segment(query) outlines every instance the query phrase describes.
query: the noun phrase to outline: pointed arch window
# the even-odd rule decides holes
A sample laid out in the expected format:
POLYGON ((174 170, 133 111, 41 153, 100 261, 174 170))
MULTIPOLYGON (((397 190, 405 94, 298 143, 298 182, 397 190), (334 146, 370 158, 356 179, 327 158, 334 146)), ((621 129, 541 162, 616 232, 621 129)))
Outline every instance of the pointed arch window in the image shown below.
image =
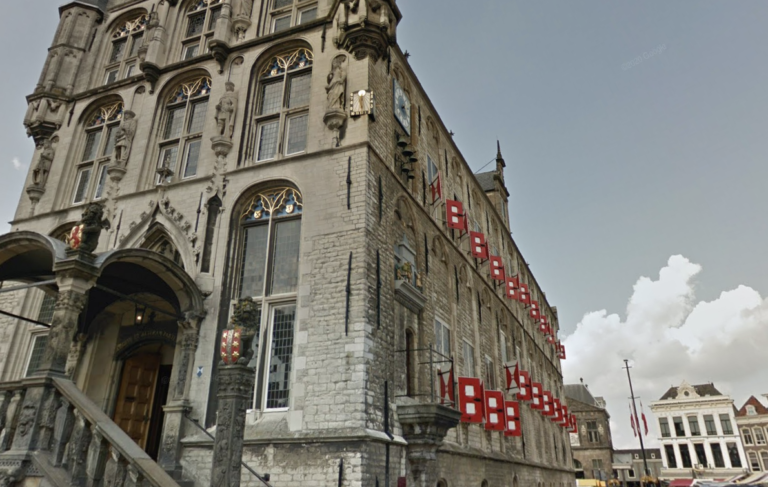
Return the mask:
POLYGON ((182 60, 187 60, 208 52, 208 42, 211 38, 215 29, 216 23, 221 14, 221 0, 195 0, 192 4, 188 11, 186 21, 184 28, 184 37, 182 49, 182 60))
POLYGON ((317 0, 270 0, 271 4, 271 19, 270 32, 274 33, 282 31, 294 26, 304 24, 316 19, 318 14, 317 5, 317 0))
POLYGON ((82 153, 76 176, 72 202, 78 204, 91 200, 100 200, 104 195, 107 177, 106 168, 115 146, 116 133, 123 114, 123 103, 119 102, 114 104, 102 107, 93 114, 86 124, 82 153))
POLYGON ((251 298, 257 303, 259 320, 254 346, 254 357, 251 365, 256 371, 256 376, 253 408, 263 410, 283 409, 289 407, 294 336, 295 330, 301 219, 303 200, 299 191, 285 187, 262 192, 252 198, 241 215, 238 283, 236 287, 239 299, 251 298))
POLYGON ((104 84, 108 84, 138 74, 138 59, 139 49, 143 44, 145 32, 148 24, 148 17, 145 13, 118 26, 112 33, 105 71, 104 84))
POLYGON ((313 52, 307 49, 301 48, 274 57, 259 71, 257 84, 256 101, 246 158, 251 161, 265 161, 305 152, 308 132, 308 114, 311 85, 311 73, 313 62, 313 52))
POLYGON ((206 76, 182 84, 166 99, 166 107, 163 120, 161 124, 160 147, 157 184, 169 183, 175 180, 193 177, 197 174, 198 165, 202 143, 202 135, 204 128, 211 87, 211 78, 206 76))

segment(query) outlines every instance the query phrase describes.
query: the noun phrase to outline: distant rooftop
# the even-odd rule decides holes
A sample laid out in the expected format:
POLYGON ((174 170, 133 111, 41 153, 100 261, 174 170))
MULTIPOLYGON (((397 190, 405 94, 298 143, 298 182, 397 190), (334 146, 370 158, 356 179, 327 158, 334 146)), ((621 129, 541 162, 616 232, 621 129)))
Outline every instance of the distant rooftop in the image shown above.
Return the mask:
POLYGON ((483 191, 488 192, 495 190, 494 176, 496 175, 496 171, 491 171, 487 172, 474 174, 477 180, 483 191))
POLYGON ((602 398, 595 398, 591 393, 585 384, 581 383, 582 384, 568 384, 564 385, 565 396, 591 406, 605 409, 605 403, 602 398))
POLYGON ((685 381, 679 386, 671 386, 659 400, 673 400, 678 398, 681 390, 692 389, 698 397, 717 396, 721 396, 723 395, 712 383, 696 385, 688 385, 685 381))

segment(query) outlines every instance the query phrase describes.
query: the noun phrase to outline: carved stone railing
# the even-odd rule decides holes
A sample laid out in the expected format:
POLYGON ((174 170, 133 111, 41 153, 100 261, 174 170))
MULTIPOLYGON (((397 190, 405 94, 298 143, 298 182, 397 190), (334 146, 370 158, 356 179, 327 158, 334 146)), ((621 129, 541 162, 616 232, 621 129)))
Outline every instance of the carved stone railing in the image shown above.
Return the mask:
MULTIPOLYGON (((179 487, 175 481, 115 423, 72 382, 64 378, 45 379, 38 414, 25 415, 24 395, 30 393, 22 383, 0 384, 0 414, 0 443, 0 459, 15 457, 23 459, 15 472, 0 472, 0 477, 13 475, 17 481, 24 477, 24 471, 30 468, 26 459, 32 459, 36 471, 40 472, 53 485, 95 486, 99 485, 133 487, 143 486, 164 487, 179 487), (20 451, 17 445, 26 443, 18 440, 20 436, 35 436, 26 442, 29 446, 26 451, 20 451)), ((37 383, 33 386, 39 388, 41 384, 37 383)))

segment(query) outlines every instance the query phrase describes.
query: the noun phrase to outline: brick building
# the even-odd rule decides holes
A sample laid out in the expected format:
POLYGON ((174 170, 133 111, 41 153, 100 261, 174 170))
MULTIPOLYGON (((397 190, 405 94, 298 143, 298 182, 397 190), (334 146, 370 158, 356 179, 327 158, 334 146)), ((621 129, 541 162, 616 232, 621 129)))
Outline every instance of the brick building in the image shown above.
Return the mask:
POLYGON ((748 466, 752 472, 768 472, 768 443, 766 439, 768 436, 768 409, 755 396, 751 396, 745 403, 736 413, 736 424, 743 444, 747 459, 748 466))
POLYGON ((578 421, 578 433, 571 433, 570 440, 573 456, 573 462, 578 478, 605 480, 612 478, 613 465, 613 447, 610 426, 610 416, 605 406, 604 398, 593 396, 586 384, 565 384, 565 394, 567 404, 571 413, 575 414, 578 421))
POLYGON ((452 367, 457 376, 482 377, 486 389, 505 389, 505 363, 515 360, 556 397, 564 397, 558 349, 539 330, 541 314, 556 337, 559 321, 510 235, 503 157, 498 146, 495 170, 474 176, 395 41, 401 12, 393 0, 78 0, 60 7, 60 22, 24 122, 37 147, 10 233, 0 237, 0 307, 18 317, 0 321, 0 485, 49 479, 116 485, 220 485, 236 471, 248 487, 265 484, 252 473, 269 474, 271 486, 566 486, 573 480, 567 430, 524 405, 520 413, 521 437, 510 437, 477 424, 458 423, 459 413, 437 401, 437 370, 452 367), (488 261, 471 257, 469 237, 446 223, 446 200, 462 201, 468 229, 485 235, 488 252, 528 290, 528 303, 508 298, 505 285, 492 280, 488 261), (249 381, 222 380, 221 336, 234 323, 253 333, 249 381), (241 429, 244 435, 223 440, 223 433, 241 429))

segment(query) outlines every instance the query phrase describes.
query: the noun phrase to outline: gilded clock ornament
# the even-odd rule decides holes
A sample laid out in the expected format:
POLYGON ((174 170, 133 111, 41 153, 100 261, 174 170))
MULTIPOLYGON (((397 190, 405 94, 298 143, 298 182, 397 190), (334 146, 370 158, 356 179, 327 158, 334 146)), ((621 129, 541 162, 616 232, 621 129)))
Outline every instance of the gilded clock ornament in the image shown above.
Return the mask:
POLYGON ((394 85, 393 94, 394 94, 393 107, 395 117, 398 121, 407 135, 411 135, 411 103, 406 93, 402 88, 396 79, 393 79, 393 87, 394 85))

